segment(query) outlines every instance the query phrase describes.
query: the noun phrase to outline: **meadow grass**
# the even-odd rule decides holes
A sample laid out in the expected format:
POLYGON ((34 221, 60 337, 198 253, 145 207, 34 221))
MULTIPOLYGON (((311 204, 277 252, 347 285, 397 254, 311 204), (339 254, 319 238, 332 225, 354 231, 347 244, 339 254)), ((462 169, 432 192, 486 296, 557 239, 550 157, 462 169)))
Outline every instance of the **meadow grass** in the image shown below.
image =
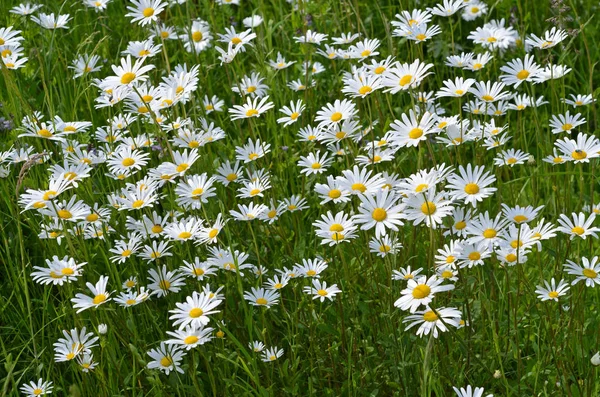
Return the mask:
POLYGON ((107 196, 140 179, 152 168, 172 159, 174 133, 143 115, 127 128, 131 137, 147 134, 159 148, 141 148, 149 155, 147 167, 123 181, 110 178, 106 164, 96 164, 78 186, 61 193, 57 201, 72 197, 110 209, 108 217, 98 225, 102 239, 66 231, 75 225, 60 219, 62 242, 38 236, 52 219, 18 203, 28 189, 48 189, 49 165, 62 163, 66 155, 58 142, 34 137, 20 137, 23 118, 41 112, 46 120, 91 121, 89 131, 67 136, 88 148, 103 148, 93 133, 126 108, 124 104, 95 109, 99 90, 91 80, 112 75, 110 65, 118 65, 129 41, 148 39, 148 30, 126 18, 128 1, 113 1, 98 14, 78 1, 50 2, 37 12, 71 14, 67 29, 45 30, 27 17, 5 12, 19 2, 0 0, 0 28, 11 26, 21 31, 27 64, 21 69, 0 68, 0 115, 12 122, 1 134, 3 176, 0 180, 0 264, 0 389, 3 395, 18 395, 20 385, 41 378, 52 381, 55 395, 88 396, 202 395, 453 396, 452 387, 479 386, 495 396, 600 396, 599 369, 589 361, 600 348, 600 285, 591 288, 580 281, 556 301, 541 301, 534 290, 552 278, 570 283, 576 278, 563 272, 564 263, 594 257, 598 251, 597 235, 581 239, 562 232, 525 252, 516 249, 519 265, 509 266, 494 254, 473 268, 457 266, 454 290, 437 293, 431 308, 454 307, 462 313, 463 327, 448 326, 448 332, 420 337, 402 321, 409 313, 393 305, 407 286, 406 280, 392 280, 393 271, 410 266, 428 276, 436 274, 438 250, 458 237, 443 233, 456 222, 448 215, 436 229, 406 220, 398 231, 387 231, 403 248, 382 258, 368 248, 375 231, 358 229, 354 240, 324 246, 312 223, 328 212, 358 213, 361 202, 356 195, 348 203, 322 203, 314 185, 352 168, 365 143, 380 140, 393 122, 412 109, 426 110, 413 93, 440 90, 445 80, 461 77, 497 82, 507 61, 525 56, 523 42, 530 32, 539 35, 554 26, 568 30, 568 37, 553 49, 531 51, 539 65, 560 64, 573 69, 563 77, 538 84, 527 83, 504 90, 544 98, 549 103, 494 115, 469 113, 462 107, 475 97, 436 99, 437 106, 460 119, 505 126, 511 139, 501 148, 486 151, 482 139, 448 147, 431 136, 416 147, 403 147, 393 153, 393 160, 364 166, 375 173, 386 172, 402 178, 436 166, 480 165, 494 176, 496 191, 474 208, 458 199, 453 206, 494 217, 506 206, 544 206, 533 225, 542 218, 556 226, 560 214, 590 213, 599 196, 595 162, 551 164, 541 160, 553 152, 555 141, 570 134, 553 135, 549 122, 553 115, 581 113, 587 122, 571 132, 597 135, 596 103, 574 109, 560 100, 571 94, 597 94, 595 67, 599 56, 596 2, 489 1, 487 13, 472 21, 462 20, 460 12, 449 18, 433 17, 442 32, 422 44, 393 35, 391 22, 400 11, 435 6, 433 1, 299 1, 296 8, 286 2, 241 0, 239 7, 201 0, 170 5, 159 18, 185 35, 194 19, 206 20, 215 39, 212 47, 200 52, 187 52, 181 40, 154 40, 164 47, 144 63, 156 66, 147 75, 155 86, 179 64, 199 65, 198 87, 186 101, 159 111, 165 119, 189 118, 196 129, 202 116, 224 130, 226 138, 198 147, 199 158, 186 173, 215 175, 217 167, 226 160, 234 161, 236 148, 258 138, 271 145, 271 151, 246 167, 269 170, 271 187, 260 198, 239 198, 236 187, 215 182, 216 194, 198 209, 186 209, 176 202, 175 184, 164 185, 154 206, 132 211, 112 209, 107 196), (170 271, 197 257, 204 261, 211 256, 206 244, 172 241, 170 255, 150 262, 135 254, 122 264, 112 262, 110 249, 128 234, 127 217, 149 216, 176 211, 213 223, 219 214, 228 220, 213 246, 249 254, 247 262, 269 271, 265 274, 221 270, 201 282, 188 277, 180 292, 152 298, 126 309, 112 301, 77 314, 71 299, 104 274, 115 298, 128 278, 136 275, 141 286, 149 284, 148 271, 166 265, 170 271), (346 154, 338 155, 324 174, 300 175, 299 158, 315 151, 330 152, 326 144, 299 141, 298 128, 317 125, 315 115, 325 105, 343 97, 344 73, 363 63, 355 59, 328 59, 316 53, 318 46, 293 41, 309 29, 334 37, 350 31, 380 42, 378 61, 390 55, 403 64, 419 59, 434 66, 418 88, 393 94, 378 90, 354 101, 361 130, 373 125, 362 141, 347 139, 340 143, 346 154), (179 365, 184 373, 148 369, 149 354, 174 328, 168 311, 208 283, 225 297, 210 318, 213 339, 187 353, 179 365), (253 306, 243 295, 253 287, 261 287, 275 272, 321 256, 329 265, 320 278, 339 287, 341 293, 323 303, 302 291, 313 283, 310 277, 293 278, 280 292, 279 302, 269 308, 253 306), (466 36, 484 23, 503 18, 518 34, 520 42, 506 50, 491 49, 494 58, 478 73, 443 65, 448 55, 484 50, 466 36), (252 72, 261 73, 275 107, 256 118, 232 121, 226 109, 246 101, 231 89, 252 72), (66 330, 85 327, 100 338, 92 350, 97 367, 85 374, 75 360, 55 363, 53 346, 66 330), (244 30, 241 19, 258 14, 265 21, 253 29, 257 36, 230 64, 218 59, 216 35, 235 22, 237 31, 244 30), (239 204, 278 202, 297 194, 308 200, 306 209, 282 212, 274 223, 230 219, 239 204), (30 274, 54 255, 86 263, 82 276, 61 286, 36 284, 30 274), (102 70, 75 79, 69 65, 80 54, 99 55, 102 70), (315 86, 302 92, 287 88, 288 81, 309 78, 300 66, 304 62, 320 62, 326 71, 313 75, 315 86), (287 128, 278 123, 280 108, 300 99, 306 106, 298 121, 287 128), (529 155, 523 165, 498 166, 493 163, 500 150, 518 148, 529 155), (254 341, 284 349, 283 356, 266 363, 247 346, 254 341), (27 147, 49 155, 43 161, 15 161, 8 152, 27 147), (215 94, 225 101, 224 111, 207 114, 201 99, 215 94), (268 64, 279 52, 295 65, 277 72, 268 64))

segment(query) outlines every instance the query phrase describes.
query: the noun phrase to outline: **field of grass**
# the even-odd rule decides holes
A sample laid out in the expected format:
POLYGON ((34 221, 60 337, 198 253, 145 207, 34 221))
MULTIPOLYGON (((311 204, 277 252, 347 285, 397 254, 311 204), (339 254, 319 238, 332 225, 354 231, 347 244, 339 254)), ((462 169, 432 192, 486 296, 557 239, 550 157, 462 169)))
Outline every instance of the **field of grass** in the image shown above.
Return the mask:
POLYGON ((0 1, 0 394, 78 396, 498 396, 600 396, 600 272, 598 235, 600 191, 595 166, 600 155, 596 99, 600 82, 595 71, 600 56, 597 1, 443 1, 436 1, 348 0, 236 0, 46 1, 40 8, 18 9, 19 0, 0 1), (47 20, 50 13, 68 15, 68 21, 47 20), (486 83, 503 85, 495 92, 486 83))

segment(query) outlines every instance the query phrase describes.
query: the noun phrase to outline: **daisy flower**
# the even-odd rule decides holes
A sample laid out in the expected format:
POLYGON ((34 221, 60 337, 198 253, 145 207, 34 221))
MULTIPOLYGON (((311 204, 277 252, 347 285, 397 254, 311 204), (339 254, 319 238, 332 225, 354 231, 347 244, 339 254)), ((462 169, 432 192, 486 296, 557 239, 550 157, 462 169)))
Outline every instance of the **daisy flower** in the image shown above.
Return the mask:
POLYGON ((408 281, 407 288, 401 291, 402 296, 397 300, 395 301, 394 306, 399 308, 402 310, 407 310, 414 314, 421 305, 427 307, 431 303, 436 293, 448 291, 454 289, 454 285, 450 284, 446 285, 440 285, 445 281, 434 275, 429 278, 425 276, 420 276, 415 279, 409 279, 408 281))
POLYGON ((524 152, 519 149, 517 150, 513 149, 509 149, 501 152, 494 158, 494 164, 498 166, 503 166, 507 165, 513 168, 515 165, 524 164, 529 158, 529 154, 524 152))
POLYGON ((261 357, 262 361, 265 362, 271 362, 276 360, 281 357, 284 353, 284 349, 279 349, 276 347, 272 347, 274 348, 269 348, 266 350, 262 352, 261 357))
POLYGON ((169 317, 170 320, 174 320, 173 327, 178 326, 180 330, 184 329, 188 325, 194 326, 198 328, 204 326, 209 323, 210 319, 207 315, 218 313, 218 310, 214 310, 222 301, 216 298, 212 298, 207 294, 203 292, 201 293, 194 291, 191 296, 186 297, 186 301, 176 303, 177 308, 169 311, 170 313, 174 313, 169 317))
POLYGON ((567 38, 568 36, 567 32, 561 29, 557 29, 556 27, 553 27, 549 30, 544 33, 543 37, 539 37, 534 34, 530 34, 526 40, 527 45, 541 49, 547 49, 551 48, 555 46, 567 38))
POLYGON ((60 28, 68 29, 67 24, 71 18, 69 14, 59 15, 55 15, 54 13, 48 14, 43 13, 39 13, 38 16, 33 15, 30 17, 32 21, 36 23, 42 27, 46 29, 52 30, 60 28))
POLYGON ((174 345, 188 350, 204 344, 212 339, 212 335, 211 334, 214 328, 206 327, 202 326, 198 327, 190 325, 175 331, 167 331, 167 334, 173 338, 163 342, 167 345, 174 345))
POLYGON ((322 238, 321 244, 328 244, 331 246, 345 241, 347 242, 356 237, 355 232, 357 228, 353 221, 353 218, 342 211, 335 214, 335 217, 329 210, 326 214, 321 215, 321 220, 317 220, 312 224, 315 227, 317 236, 322 238))
POLYGON ((600 156, 600 141, 593 135, 586 135, 582 133, 579 133, 576 140, 566 138, 555 141, 555 145, 559 150, 563 158, 567 161, 573 161, 576 163, 587 163, 589 160, 600 156))
MULTIPOLYGON (((457 387, 453 387, 454 390, 458 397, 483 397, 484 389, 485 388, 476 387, 474 390, 470 384, 466 388, 462 388, 458 389, 457 387)), ((485 397, 493 397, 493 395, 489 394, 485 397)))
POLYGON ((337 100, 332 104, 330 103, 318 110, 315 118, 315 122, 319 122, 318 127, 323 128, 325 127, 330 128, 345 120, 353 118, 358 112, 354 103, 346 99, 341 101, 337 100))
POLYGON ((133 18, 130 22, 138 22, 139 25, 143 26, 158 20, 158 15, 166 8, 167 4, 162 2, 161 0, 131 0, 132 5, 126 7, 130 12, 124 15, 133 18))
POLYGON ((396 120, 390 124, 392 134, 390 138, 393 145, 400 147, 414 147, 418 146, 419 142, 426 140, 428 135, 434 133, 435 120, 432 113, 426 112, 420 117, 411 109, 410 109, 408 117, 404 112, 401 116, 401 120, 396 120))
POLYGON ((471 87, 470 90, 475 96, 486 103, 490 103, 507 98, 509 96, 509 92, 503 91, 505 84, 500 82, 493 82, 489 81, 485 82, 481 81, 475 83, 475 87, 471 87))
POLYGON ((497 179, 490 173, 485 171, 484 166, 473 166, 469 163, 466 168, 459 166, 458 174, 454 173, 448 177, 448 184, 447 188, 450 189, 450 195, 456 200, 464 200, 465 204, 472 204, 475 208, 479 202, 492 195, 497 189, 493 187, 489 187, 497 179))
POLYGON ((308 156, 301 156, 297 166, 302 167, 299 173, 308 175, 315 174, 320 174, 327 171, 327 167, 332 163, 332 159, 327 157, 327 151, 321 156, 319 150, 315 153, 309 153, 308 156))
POLYGON ((92 307, 98 308, 97 307, 111 300, 110 296, 112 292, 108 292, 106 289, 108 280, 108 276, 100 276, 99 281, 95 285, 88 282, 86 285, 93 295, 93 297, 91 297, 81 293, 76 294, 75 298, 70 299, 74 304, 73 308, 78 309, 77 314, 92 307))
POLYGON ((369 242, 370 253, 375 253, 377 256, 384 257, 391 254, 392 255, 398 253, 401 248, 402 248, 402 244, 398 242, 397 238, 394 238, 389 235, 385 235, 380 237, 373 236, 369 242))
POLYGON ((322 302, 326 299, 332 301, 335 295, 342 292, 337 286, 337 284, 334 284, 328 287, 325 281, 322 282, 318 279, 312 279, 312 286, 305 286, 303 290, 307 295, 313 295, 313 300, 318 299, 322 302))
POLYGON ((380 76, 376 75, 368 74, 364 72, 356 73, 350 77, 344 79, 344 87, 341 91, 351 97, 359 97, 363 98, 381 87, 380 76))
POLYGON ((269 96, 265 96, 261 98, 257 97, 253 98, 249 96, 246 99, 246 103, 242 105, 235 105, 227 111, 231 114, 231 120, 243 119, 247 118, 256 117, 260 117, 261 114, 274 107, 274 104, 272 102, 268 102, 269 96))
POLYGON ((423 268, 419 268, 412 270, 411 266, 407 266, 406 268, 401 268, 398 270, 393 270, 392 273, 392 280, 411 280, 418 276, 423 270, 423 268))
POLYGON ((434 311, 428 307, 424 310, 415 312, 415 314, 409 315, 403 319, 403 323, 409 323, 405 330, 408 330, 418 325, 417 336, 421 337, 429 335, 431 333, 434 338, 438 338, 440 332, 447 332, 448 330, 447 326, 450 325, 458 328, 462 315, 460 311, 454 308, 439 308, 434 311))
POLYGON ((149 369, 153 369, 157 368, 167 375, 174 370, 183 374, 184 371, 179 364, 185 355, 185 352, 177 345, 166 344, 165 342, 161 342, 159 347, 148 351, 147 354, 151 357, 152 361, 148 362, 147 366, 149 369))
POLYGON ((350 201, 351 197, 351 194, 349 190, 342 188, 337 178, 331 176, 327 176, 327 184, 321 184, 319 183, 315 184, 314 191, 318 194, 322 201, 319 203, 322 205, 326 203, 331 201, 334 203, 341 203, 350 201))
POLYGON ((184 276, 180 274, 178 270, 172 271, 167 271, 167 266, 163 264, 162 268, 158 268, 158 271, 154 269, 149 269, 149 280, 148 289, 152 291, 151 294, 160 297, 165 296, 170 293, 176 293, 180 291, 181 287, 185 285, 184 276))
POLYGON ((279 110, 282 113, 286 115, 286 116, 277 119, 277 123, 281 124, 285 127, 297 122, 299 117, 300 117, 306 106, 304 105, 302 100, 299 100, 294 103, 292 100, 289 107, 285 106, 279 110))
POLYGON ((532 82, 539 73, 541 67, 535 63, 532 55, 527 54, 523 60, 519 59, 515 59, 511 61, 506 65, 499 69, 506 74, 500 76, 501 81, 507 85, 517 87, 524 82, 532 82))
POLYGON ((600 264, 597 255, 590 260, 584 257, 581 257, 582 264, 579 265, 570 260, 567 260, 567 264, 564 264, 565 270, 568 274, 576 276, 575 280, 572 281, 571 285, 576 285, 579 281, 583 281, 587 287, 593 287, 597 284, 600 285, 600 264))
POLYGON ((577 236, 585 240, 590 235, 595 238, 598 238, 597 232, 600 231, 600 228, 592 226, 595 220, 596 215, 593 213, 588 217, 582 212, 578 213, 580 214, 572 213, 571 218, 564 214, 560 214, 558 221, 560 225, 556 230, 570 235, 571 240, 577 236))
POLYGON ((443 218, 451 214, 452 210, 451 202, 445 199, 447 193, 443 192, 437 193, 432 188, 425 193, 411 196, 403 201, 404 206, 404 217, 408 220, 412 220, 415 226, 423 222, 429 227, 436 229, 438 224, 442 224, 443 218))
POLYGON ((382 86, 387 88, 385 92, 395 94, 399 92, 418 87, 424 78, 433 72, 428 72, 433 66, 433 64, 426 64, 417 58, 412 64, 404 63, 405 64, 396 63, 394 67, 389 68, 383 77, 381 82, 382 86))
POLYGON ((568 283, 561 279, 557 286, 555 280, 556 279, 552 278, 550 283, 544 280, 544 286, 538 285, 535 292, 542 301, 552 300, 558 302, 558 298, 565 295, 570 288, 568 285, 568 283))
POLYGON ((251 305, 256 306, 263 306, 269 308, 273 305, 278 303, 280 295, 278 291, 270 290, 262 288, 256 288, 252 287, 250 292, 245 292, 243 296, 251 305))
POLYGON ((564 132, 571 133, 573 129, 577 127, 586 123, 586 121, 579 112, 573 116, 568 110, 565 115, 561 114, 557 116, 553 115, 550 120, 550 126, 554 134, 558 134, 564 132))
POLYGON ((374 196, 366 195, 358 195, 362 205, 358 208, 359 214, 353 219, 357 224, 362 225, 360 230, 368 230, 375 228, 377 238, 387 234, 385 230, 390 229, 394 231, 398 231, 398 227, 403 225, 402 219, 406 219, 406 217, 402 212, 404 206, 398 203, 398 200, 394 192, 386 190, 377 190, 374 196))
POLYGON ((475 83, 475 79, 464 79, 461 77, 457 77, 454 81, 450 80, 446 80, 443 82, 444 86, 436 94, 436 98, 445 97, 461 97, 467 94, 472 85, 475 83))
POLYGON ((53 381, 44 381, 43 378, 39 378, 37 382, 31 381, 29 384, 25 383, 21 386, 20 391, 28 397, 35 397, 45 395, 52 394, 53 385, 53 381))

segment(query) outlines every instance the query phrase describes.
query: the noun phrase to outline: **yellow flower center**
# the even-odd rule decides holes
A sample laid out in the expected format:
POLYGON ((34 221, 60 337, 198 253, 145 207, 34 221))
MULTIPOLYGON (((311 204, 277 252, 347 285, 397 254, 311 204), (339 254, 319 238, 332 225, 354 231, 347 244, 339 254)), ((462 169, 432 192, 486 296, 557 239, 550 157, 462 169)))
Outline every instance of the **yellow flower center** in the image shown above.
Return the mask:
POLYGON ((497 233, 498 232, 494 229, 489 228, 489 229, 484 230, 483 235, 484 237, 489 239, 494 238, 496 237, 497 233))
POLYGON ((422 41, 426 39, 428 37, 425 34, 421 33, 419 35, 418 33, 415 37, 418 41, 422 41))
POLYGON ((188 239, 193 235, 189 232, 185 231, 180 233, 179 232, 178 238, 183 239, 188 239))
POLYGON ((192 38, 194 42, 200 42, 203 38, 203 33, 199 31, 196 31, 192 33, 192 38))
POLYGON ((575 234, 580 235, 584 234, 585 232, 584 228, 579 226, 575 226, 577 227, 573 227, 571 231, 575 234))
POLYGON ((256 300, 256 303, 259 305, 266 305, 268 302, 265 298, 261 297, 256 300))
POLYGON ((247 117, 251 117, 259 114, 258 110, 254 109, 250 109, 246 111, 246 115, 247 117))
POLYGON ((127 301, 126 299, 126 304, 129 306, 131 306, 135 304, 136 304, 136 300, 134 299, 128 299, 127 301))
POLYGON ((34 208, 37 209, 44 208, 46 207, 46 203, 43 201, 38 201, 40 202, 35 202, 33 205, 34 208))
POLYGON ((311 168, 314 169, 319 169, 321 168, 321 164, 317 162, 316 162, 312 164, 311 168))
POLYGON ((242 41, 239 37, 235 37, 231 39, 231 42, 235 45, 237 45, 241 43, 242 41))
POLYGON ((72 218, 72 216, 71 212, 65 209, 62 209, 57 212, 58 217, 62 219, 68 219, 72 218))
POLYGON ((386 68, 382 66, 378 66, 380 67, 375 68, 374 73, 380 75, 378 74, 383 74, 381 73, 385 72, 386 68))
POLYGON ((351 186, 352 190, 357 190, 361 192, 362 193, 364 193, 367 189, 365 185, 361 183, 355 183, 351 186))
POLYGON ((316 275, 316 271, 311 269, 312 270, 309 270, 305 273, 309 276, 313 276, 316 275))
POLYGON ((447 257, 445 261, 448 264, 453 263, 455 261, 455 257, 451 255, 447 256, 447 257))
POLYGON ((261 193, 261 190, 256 188, 254 189, 253 189, 249 192, 250 196, 254 196, 261 193))
POLYGON ((450 278, 454 276, 453 272, 449 270, 444 270, 441 275, 442 278, 446 279, 450 278))
POLYGON ((406 75, 402 77, 399 82, 399 85, 403 87, 410 84, 412 82, 413 76, 411 75, 406 75))
POLYGON ((517 215, 515 216, 514 216, 513 220, 518 223, 521 223, 528 220, 528 218, 526 216, 522 215, 517 215))
POLYGON ((424 284, 419 284, 413 289, 412 294, 414 298, 418 299, 422 299, 430 295, 431 291, 431 289, 428 285, 424 284))
POLYGON ((328 196, 333 199, 336 199, 340 197, 342 193, 341 192, 339 189, 333 189, 329 191, 328 196))
POLYGON ((411 139, 416 139, 420 138, 423 134, 423 130, 419 128, 414 128, 408 134, 411 139))
POLYGON ((50 191, 45 192, 43 196, 43 200, 47 201, 56 197, 57 193, 58 192, 54 191, 50 190, 50 191))
POLYGON ((174 364, 173 363, 172 358, 169 356, 164 356, 160 361, 161 366, 164 367, 169 367, 174 364))
POLYGON ((513 164, 517 163, 517 159, 513 157, 511 159, 510 157, 507 161, 508 164, 513 164))
POLYGON ((477 194, 480 190, 479 186, 475 183, 468 183, 465 187, 464 189, 465 193, 470 194, 470 195, 477 194))
POLYGON ((365 49, 367 50, 362 51, 361 53, 361 57, 366 57, 370 55, 371 54, 371 50, 365 49))
POLYGON ((434 203, 425 201, 421 206, 421 211, 426 215, 431 215, 435 213, 436 211, 436 206, 434 203))
POLYGON ((136 74, 132 72, 127 72, 123 74, 120 81, 121 81, 121 84, 128 84, 132 82, 136 77, 136 74))
POLYGON ((587 153, 584 151, 580 150, 576 150, 572 152, 571 155, 574 160, 581 160, 587 158, 587 153))
POLYGON ((584 276, 591 279, 595 279, 597 277, 597 273, 595 270, 587 268, 584 268, 582 272, 584 276))
POLYGON ((37 396, 42 394, 43 392, 43 390, 39 388, 37 388, 33 390, 33 394, 37 396))
POLYGON ((474 261, 476 261, 480 259, 481 258, 481 254, 479 252, 475 251, 476 252, 471 252, 468 256, 469 260, 474 261))
POLYGON ((194 335, 189 335, 191 336, 187 336, 184 340, 184 343, 187 345, 194 344, 194 343, 198 342, 199 338, 198 337, 194 335))
POLYGON ((459 221, 454 225, 455 229, 459 230, 463 230, 466 226, 466 222, 464 221, 459 221))
POLYGON ((53 136, 52 132, 51 132, 47 129, 41 129, 37 132, 39 136, 46 137, 51 137, 53 136))
POLYGON ((144 200, 135 200, 132 204, 132 208, 136 208, 135 209, 142 207, 144 204, 144 200))
POLYGON ((106 301, 107 298, 105 294, 99 294, 95 296, 92 301, 94 303, 92 304, 98 305, 106 301))
POLYGON ((298 112, 294 112, 290 115, 290 119, 292 120, 296 120, 299 116, 299 113, 298 112))
POLYGON ((337 122, 342 119, 343 115, 343 114, 339 112, 335 112, 330 116, 331 121, 336 122, 337 122))
POLYGON ((522 70, 516 74, 516 76, 519 80, 523 80, 529 77, 530 73, 529 71, 522 69, 524 70, 522 70))
POLYGON ((362 86, 358 91, 360 95, 365 95, 371 92, 372 91, 372 87, 368 86, 362 86))
POLYGON ((341 224, 339 224, 335 223, 337 224, 332 224, 329 229, 330 231, 337 232, 341 232, 345 229, 344 228, 341 224))
POLYGON ((548 293, 548 297, 552 298, 553 299, 557 298, 559 295, 560 294, 556 291, 551 291, 548 293))
POLYGON ((61 273, 66 276, 69 276, 74 274, 74 270, 71 268, 63 268, 62 270, 61 268, 61 273))
POLYGON ((193 318, 197 318, 203 315, 204 313, 202 309, 198 308, 194 308, 189 311, 189 316, 193 318))
POLYGON ((176 171, 181 173, 182 172, 186 171, 189 167, 190 166, 186 163, 182 163, 176 167, 176 171))
POLYGON ((438 320, 438 316, 432 311, 428 311, 423 314, 423 319, 428 322, 433 322, 438 320))
POLYGON ((420 184, 415 188, 415 192, 419 193, 423 191, 429 187, 428 184, 420 184))
POLYGON ((145 56, 150 55, 150 51, 146 49, 139 51, 138 56, 142 57, 145 56))
POLYGON ((494 99, 494 97, 488 94, 486 94, 481 97, 484 101, 493 101, 494 99))
POLYGON ((149 17, 153 16, 155 11, 153 8, 149 7, 147 8, 145 8, 142 13, 144 17, 148 18, 149 17))
POLYGON ((388 245, 384 245, 386 244, 379 246, 379 251, 383 253, 389 252, 391 249, 392 248, 388 245))
POLYGON ((505 259, 509 262, 514 262, 518 259, 516 254, 512 253, 506 255, 505 259))
POLYGON ((99 219, 99 215, 95 213, 92 213, 86 217, 86 220, 89 222, 94 222, 98 220, 99 219))
POLYGON ((163 230, 162 226, 157 224, 151 228, 152 233, 157 234, 157 233, 161 233, 163 230))
POLYGON ((250 93, 254 93, 256 91, 257 87, 255 86, 251 86, 247 87, 247 92, 250 93))
POLYGON ((129 157, 122 160, 122 165, 126 167, 127 167, 131 166, 135 164, 135 160, 132 158, 129 157))

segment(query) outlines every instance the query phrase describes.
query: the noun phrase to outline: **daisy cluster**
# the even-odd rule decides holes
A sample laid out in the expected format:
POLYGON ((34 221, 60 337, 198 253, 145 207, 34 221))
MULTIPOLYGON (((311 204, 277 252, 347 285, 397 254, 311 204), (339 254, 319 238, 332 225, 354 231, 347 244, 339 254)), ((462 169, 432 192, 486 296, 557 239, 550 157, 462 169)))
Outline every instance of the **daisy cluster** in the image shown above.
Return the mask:
MULTIPOLYGON (((599 237, 595 221, 600 205, 590 204, 573 213, 556 213, 541 196, 526 201, 497 199, 508 180, 542 156, 543 167, 582 167, 600 157, 600 140, 587 130, 586 108, 596 102, 591 93, 563 93, 561 112, 542 120, 536 136, 525 136, 522 124, 508 122, 510 114, 539 119, 549 101, 535 94, 535 87, 556 86, 573 70, 549 55, 570 38, 565 30, 555 27, 537 34, 519 32, 503 19, 493 19, 489 6, 477 0, 445 0, 433 7, 398 12, 388 26, 393 42, 410 43, 411 56, 391 55, 385 38, 367 38, 358 32, 329 35, 310 27, 287 37, 302 53, 277 48, 256 68, 252 58, 267 33, 264 19, 240 7, 241 21, 218 32, 212 19, 189 19, 184 26, 170 26, 166 16, 179 11, 184 1, 130 0, 122 17, 145 35, 108 59, 92 52, 70 56, 70 78, 90 84, 94 116, 72 118, 37 109, 19 120, 15 145, 0 152, 0 177, 17 179, 19 212, 40 226, 37 236, 53 253, 31 267, 32 281, 67 294, 73 314, 59 320, 65 323, 87 311, 114 310, 117 314, 162 300, 169 311, 155 314, 170 324, 162 339, 146 352, 148 369, 184 374, 186 355, 213 340, 244 331, 226 327, 235 315, 230 305, 239 305, 260 316, 307 298, 300 310, 328 310, 347 295, 341 269, 348 270, 342 252, 348 246, 375 259, 376 266, 392 264, 393 304, 407 331, 433 338, 478 324, 479 318, 468 318, 455 294, 466 286, 461 281, 481 268, 526 266, 529 259, 543 254, 552 239, 575 244, 599 237), (451 26, 461 19, 474 25, 459 46, 452 31, 451 55, 435 63, 423 54, 423 47, 443 32, 441 26, 449 17, 451 26), (407 247, 409 234, 429 237, 428 254, 397 260, 407 247), (206 84, 212 68, 225 69, 227 78, 218 89, 206 84), (266 240, 285 246, 286 261, 274 261, 266 240), (41 185, 23 182, 25 173, 46 167, 41 185), (323 80, 335 78, 339 86, 328 95, 316 95, 323 80), (552 140, 553 153, 541 153, 531 139, 552 140), (292 235, 287 225, 309 224, 310 233, 292 235), (172 44, 183 49, 171 64, 172 44), (200 56, 212 56, 215 63, 208 68, 200 56), (298 252, 289 242, 313 249, 298 252), (283 89, 292 100, 281 100, 283 89), (245 64, 251 70, 236 74, 245 64)), ((596 255, 571 257, 563 253, 563 266, 540 277, 535 293, 540 301, 561 302, 577 284, 596 292, 600 280, 600 263, 596 255)), ((93 357, 100 337, 83 327, 64 331, 53 347, 56 363, 73 362, 85 373, 100 365, 93 357)), ((24 56, 26 40, 14 26, 0 27, 0 50, 4 66, 15 79, 35 62, 24 56)), ((43 13, 43 5, 25 3, 9 11, 35 24, 29 28, 69 31, 73 26, 70 14, 43 13)), ((254 335, 235 335, 265 362, 277 361, 285 351, 254 335)), ((77 11, 102 14, 117 4, 110 0, 82 0, 77 11)), ((53 383, 39 379, 20 388, 26 395, 50 394, 53 383)), ((453 387, 458 397, 483 396, 484 389, 453 387)), ((217 0, 216 5, 238 5, 241 0, 217 0)), ((302 1, 288 0, 293 11, 303 7, 302 1)))

